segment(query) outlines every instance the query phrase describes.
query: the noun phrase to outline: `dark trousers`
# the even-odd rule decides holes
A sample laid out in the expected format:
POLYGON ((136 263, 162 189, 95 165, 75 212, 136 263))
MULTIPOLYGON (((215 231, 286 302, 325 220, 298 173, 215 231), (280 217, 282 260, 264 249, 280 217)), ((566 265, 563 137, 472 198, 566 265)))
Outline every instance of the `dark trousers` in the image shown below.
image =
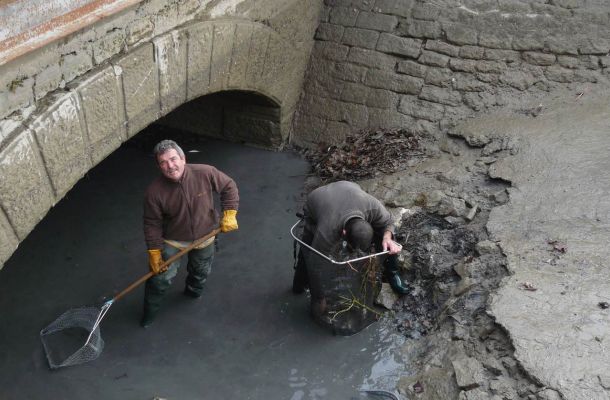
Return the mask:
MULTIPOLYGON (((211 244, 202 249, 193 249, 188 254, 186 285, 185 289, 195 295, 200 295, 203 290, 204 284, 207 278, 210 273, 215 250, 214 244, 211 244)), ((178 259, 170 265, 166 272, 156 275, 147 280, 145 286, 144 309, 145 313, 156 314, 160 307, 167 291, 172 283, 172 279, 176 276, 182 260, 178 259)), ((164 261, 180 251, 174 247, 166 244, 163 249, 162 254, 164 261)))

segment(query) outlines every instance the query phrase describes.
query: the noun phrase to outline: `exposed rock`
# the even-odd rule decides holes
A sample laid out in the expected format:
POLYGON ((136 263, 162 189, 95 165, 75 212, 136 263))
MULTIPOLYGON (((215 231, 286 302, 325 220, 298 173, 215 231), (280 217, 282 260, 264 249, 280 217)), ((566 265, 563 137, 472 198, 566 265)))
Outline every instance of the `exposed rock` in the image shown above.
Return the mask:
POLYGON ((452 361, 452 363, 455 373, 457 384, 460 388, 468 390, 478 387, 485 380, 483 367, 477 359, 471 357, 467 357, 452 361))
POLYGON ((475 247, 476 251, 480 255, 490 254, 498 251, 499 249, 498 245, 494 242, 487 240, 483 240, 485 241, 478 242, 475 247))
POLYGON ((398 300, 399 296, 394 293, 392 289, 388 283, 382 283, 380 291, 376 299, 375 304, 380 305, 384 307, 389 310, 391 310, 393 306, 396 302, 398 300))

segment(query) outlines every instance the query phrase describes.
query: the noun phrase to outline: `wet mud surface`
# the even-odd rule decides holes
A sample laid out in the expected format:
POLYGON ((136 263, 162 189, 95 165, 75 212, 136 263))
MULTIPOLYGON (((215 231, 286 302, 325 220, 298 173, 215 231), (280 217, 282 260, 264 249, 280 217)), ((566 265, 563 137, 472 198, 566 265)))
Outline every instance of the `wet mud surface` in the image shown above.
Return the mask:
POLYGON ((211 163, 235 178, 240 188, 239 230, 220 236, 219 249, 203 297, 195 301, 182 295, 185 270, 181 268, 157 320, 149 329, 140 328, 143 286, 116 302, 102 321, 100 330, 106 346, 98 359, 88 363, 50 371, 38 333, 62 313, 75 307, 98 305, 103 298, 114 295, 148 271, 141 222, 142 190, 157 173, 152 158, 138 146, 124 145, 87 176, 58 204, 28 237, 0 273, 0 372, 0 397, 4 400, 55 398, 60 399, 224 399, 361 399, 360 389, 395 387, 402 363, 392 351, 402 339, 388 324, 379 323, 350 338, 334 336, 314 323, 309 316, 309 301, 306 295, 296 296, 291 293, 293 257, 289 229, 295 221, 308 163, 291 152, 271 152, 228 143, 187 141, 184 146, 189 161, 211 163))

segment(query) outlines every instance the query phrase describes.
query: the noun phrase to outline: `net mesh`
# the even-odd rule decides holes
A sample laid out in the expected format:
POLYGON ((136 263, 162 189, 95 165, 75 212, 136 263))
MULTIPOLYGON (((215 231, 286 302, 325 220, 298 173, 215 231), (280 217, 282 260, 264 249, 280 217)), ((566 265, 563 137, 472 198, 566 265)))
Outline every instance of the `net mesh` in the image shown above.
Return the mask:
MULTIPOLYGON (((336 334, 347 336, 357 333, 377 320, 380 314, 374 303, 381 286, 381 265, 378 257, 363 260, 346 264, 336 264, 329 262, 318 255, 305 249, 305 255, 309 279, 313 316, 318 322, 331 327, 336 334)), ((340 251, 332 251, 331 256, 337 261, 353 259, 365 255, 354 253, 346 254, 340 251)))
POLYGON ((94 307, 84 307, 68 310, 40 332, 41 339, 49 364, 52 369, 80 364, 94 360, 101 354, 104 344, 99 327, 99 322, 109 307, 109 305, 104 305, 101 309, 94 307))

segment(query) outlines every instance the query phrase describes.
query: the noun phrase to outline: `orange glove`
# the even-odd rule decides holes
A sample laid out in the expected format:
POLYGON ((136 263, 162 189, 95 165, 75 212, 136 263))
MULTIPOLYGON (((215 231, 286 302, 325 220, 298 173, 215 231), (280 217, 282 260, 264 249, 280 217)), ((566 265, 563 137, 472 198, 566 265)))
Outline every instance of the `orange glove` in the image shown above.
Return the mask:
POLYGON ((157 249, 148 250, 149 258, 149 265, 150 269, 155 275, 164 272, 168 269, 168 265, 161 269, 161 265, 163 262, 161 250, 157 249))
POLYGON ((237 210, 226 210, 223 212, 223 216, 220 223, 220 227, 222 232, 227 232, 238 229, 238 226, 236 218, 237 210))

